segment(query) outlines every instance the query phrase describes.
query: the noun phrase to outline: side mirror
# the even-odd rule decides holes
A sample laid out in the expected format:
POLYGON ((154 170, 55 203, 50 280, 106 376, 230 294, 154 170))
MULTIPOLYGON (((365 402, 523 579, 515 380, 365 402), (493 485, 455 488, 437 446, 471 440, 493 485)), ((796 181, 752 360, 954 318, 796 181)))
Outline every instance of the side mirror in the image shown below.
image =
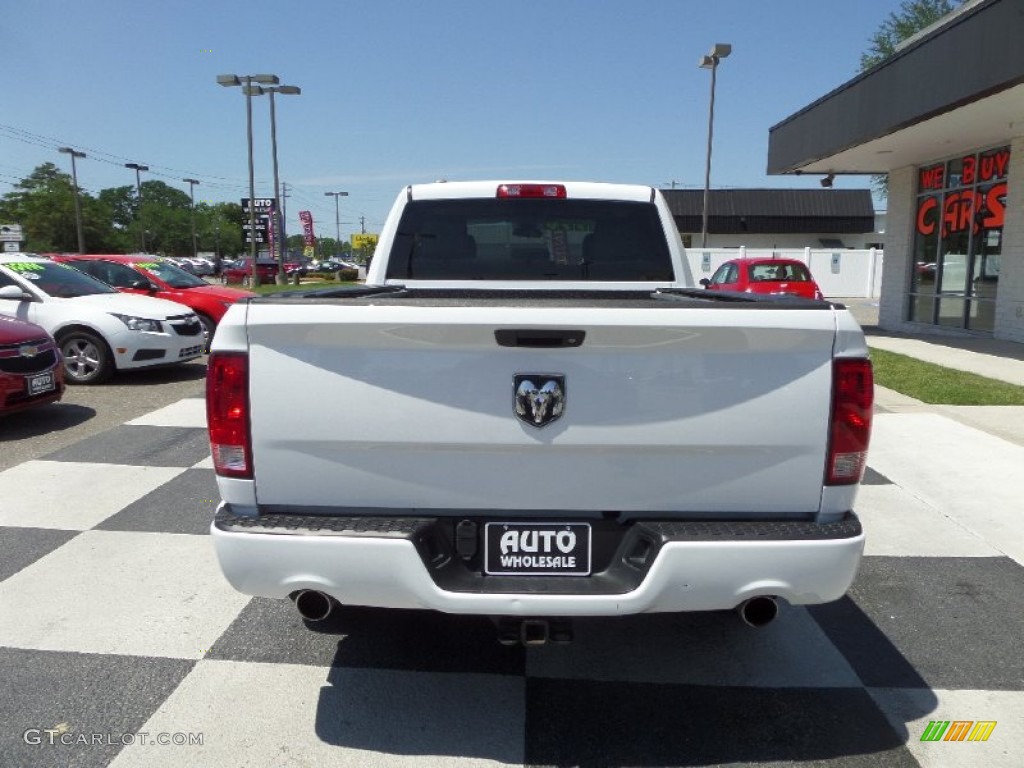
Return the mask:
POLYGON ((25 292, 20 287, 12 285, 0 287, 0 299, 27 300, 31 300, 34 298, 25 292))
POLYGON ((129 287, 133 289, 153 292, 157 290, 157 286, 150 281, 145 279, 140 279, 131 283, 129 287))
POLYGON ((700 279, 699 284, 706 288, 710 286, 711 282, 709 278, 704 278, 700 279))

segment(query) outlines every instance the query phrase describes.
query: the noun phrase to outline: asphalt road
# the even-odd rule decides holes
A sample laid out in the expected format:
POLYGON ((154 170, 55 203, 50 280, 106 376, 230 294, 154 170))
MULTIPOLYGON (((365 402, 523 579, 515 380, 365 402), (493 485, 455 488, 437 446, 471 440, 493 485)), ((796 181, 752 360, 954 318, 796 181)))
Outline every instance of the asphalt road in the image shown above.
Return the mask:
POLYGON ((186 397, 201 396, 204 391, 206 366, 204 357, 198 360, 165 368, 118 374, 104 384, 92 386, 68 386, 61 402, 32 409, 0 418, 0 471, 67 446, 186 397))

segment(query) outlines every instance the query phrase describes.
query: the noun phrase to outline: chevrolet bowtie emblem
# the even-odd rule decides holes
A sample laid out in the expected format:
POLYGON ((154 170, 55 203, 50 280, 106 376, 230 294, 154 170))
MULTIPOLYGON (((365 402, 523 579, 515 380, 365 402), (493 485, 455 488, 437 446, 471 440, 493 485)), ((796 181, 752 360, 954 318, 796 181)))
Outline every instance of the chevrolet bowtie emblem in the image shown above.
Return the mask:
POLYGON ((40 353, 40 347, 33 345, 23 345, 17 349, 20 356, 29 358, 34 357, 40 353))
POLYGON ((529 425, 540 428, 546 426, 560 417, 565 407, 566 393, 565 376, 560 374, 518 374, 514 376, 515 398, 515 412, 517 417, 529 425))

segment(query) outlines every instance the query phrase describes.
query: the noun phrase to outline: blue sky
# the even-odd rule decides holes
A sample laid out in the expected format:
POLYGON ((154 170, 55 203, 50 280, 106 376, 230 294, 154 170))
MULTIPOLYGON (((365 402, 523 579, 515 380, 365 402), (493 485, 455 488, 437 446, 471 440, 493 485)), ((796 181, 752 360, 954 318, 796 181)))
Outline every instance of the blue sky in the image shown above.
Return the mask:
MULTIPOLYGON (((91 192, 135 182, 124 162, 149 164, 151 177, 188 190, 183 177, 200 178, 196 200, 223 201, 248 196, 245 101, 240 89, 217 86, 217 74, 274 73, 303 94, 276 98, 280 174, 293 190, 287 204, 289 232, 299 232, 298 210, 312 210, 318 233, 334 236, 335 206, 325 191, 348 191, 341 201, 342 237, 359 230, 361 215, 367 231, 378 231, 396 194, 406 183, 450 179, 582 179, 703 188, 710 75, 696 64, 715 42, 732 43, 734 53, 720 65, 717 78, 712 187, 813 187, 818 179, 766 175, 768 129, 855 75, 867 41, 900 0, 702 0, 308 0, 304 3, 177 0, 172 3, 107 0, 7 2, 3 15, 3 97, 0 109, 0 196, 41 163, 50 161, 69 172, 69 161, 55 147, 70 145, 90 155, 77 163, 80 184, 91 192)), ((269 105, 266 96, 253 98, 257 197, 272 196, 269 105)), ((868 177, 838 177, 836 188, 868 187, 868 177)))

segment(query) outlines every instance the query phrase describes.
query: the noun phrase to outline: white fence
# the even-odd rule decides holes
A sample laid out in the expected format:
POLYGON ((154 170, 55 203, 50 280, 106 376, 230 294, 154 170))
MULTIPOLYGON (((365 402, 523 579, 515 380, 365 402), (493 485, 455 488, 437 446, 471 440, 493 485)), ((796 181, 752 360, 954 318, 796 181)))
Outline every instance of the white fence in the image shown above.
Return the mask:
POLYGON ((825 297, 830 298, 876 298, 880 296, 883 261, 883 251, 876 249, 859 250, 853 249, 803 249, 737 248, 701 248, 691 247, 685 251, 695 282, 705 277, 709 278, 723 262, 737 258, 783 258, 799 260, 807 265, 825 297))

